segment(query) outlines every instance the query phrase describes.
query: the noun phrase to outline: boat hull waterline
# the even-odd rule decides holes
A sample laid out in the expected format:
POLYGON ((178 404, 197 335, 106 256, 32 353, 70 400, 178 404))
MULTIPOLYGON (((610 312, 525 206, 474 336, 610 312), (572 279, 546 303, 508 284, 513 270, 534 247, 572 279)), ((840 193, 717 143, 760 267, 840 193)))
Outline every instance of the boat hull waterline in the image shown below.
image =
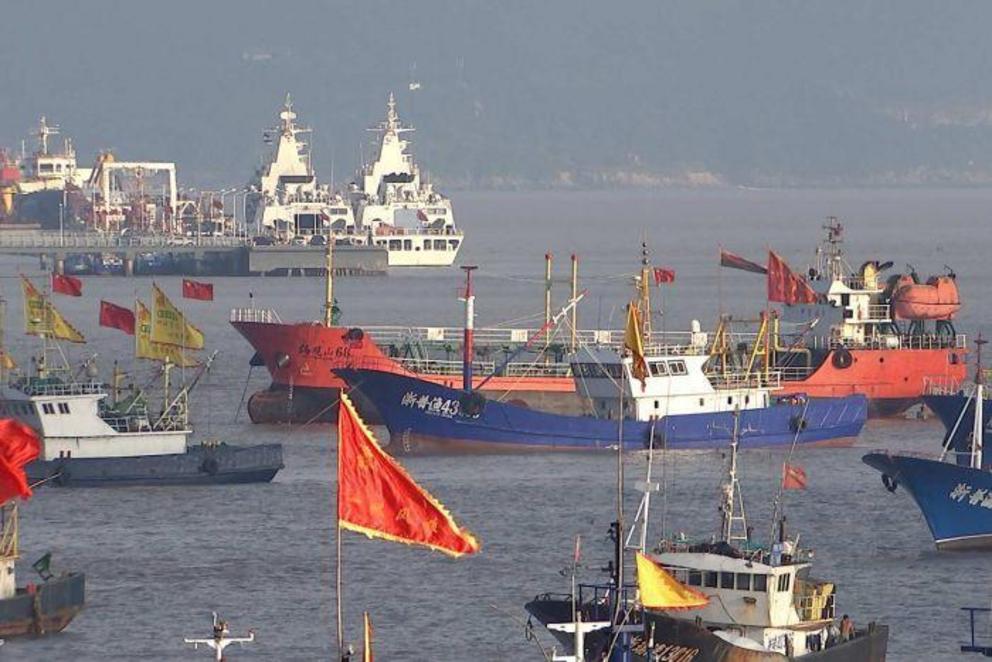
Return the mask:
POLYGON ((279 443, 247 447, 219 444, 191 446, 186 453, 179 454, 100 458, 63 458, 45 461, 37 460, 27 465, 26 472, 31 482, 46 481, 42 484, 57 487, 113 487, 159 485, 202 485, 270 482, 283 466, 282 447, 279 443))
POLYGON ((83 608, 85 596, 85 576, 81 573, 69 573, 36 585, 32 592, 19 588, 16 595, 0 601, 0 637, 10 637, 30 635, 38 636, 44 634, 62 631, 83 608))
MULTIPOLYGON (((515 452, 523 450, 557 451, 562 450, 584 451, 616 448, 619 437, 618 421, 614 420, 552 414, 488 399, 480 405, 470 405, 463 392, 422 380, 385 371, 344 369, 335 372, 376 407, 390 433, 389 451, 394 454, 424 454, 450 452, 515 452)), ((867 400, 863 396, 856 395, 836 399, 794 398, 789 402, 758 409, 747 409, 740 412, 741 444, 745 448, 817 443, 845 443, 859 434, 867 416, 867 400)), ((701 449, 724 448, 734 429, 734 412, 720 412, 665 416, 654 422, 625 420, 622 427, 624 449, 643 450, 653 441, 655 448, 680 449, 701 449)))
POLYGON ((870 453, 863 456, 863 461, 886 476, 886 485, 892 492, 903 486, 918 505, 930 530, 937 548, 941 550, 959 550, 992 549, 992 472, 931 459, 899 454, 870 453))

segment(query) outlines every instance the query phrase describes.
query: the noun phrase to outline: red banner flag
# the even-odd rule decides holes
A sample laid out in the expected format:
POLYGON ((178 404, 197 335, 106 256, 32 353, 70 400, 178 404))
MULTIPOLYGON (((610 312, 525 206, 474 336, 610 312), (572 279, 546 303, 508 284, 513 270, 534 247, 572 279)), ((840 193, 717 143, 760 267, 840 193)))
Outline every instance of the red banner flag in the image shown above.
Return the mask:
POLYGON ((801 303, 810 304, 818 302, 818 295, 805 280, 793 273, 784 260, 773 251, 769 251, 767 275, 767 295, 768 301, 789 304, 797 304, 801 303))
POLYGON ((100 304, 99 325, 105 327, 117 329, 129 335, 135 335, 135 316, 132 310, 101 300, 100 304))
POLYGON ((721 248, 720 253, 720 266, 742 270, 754 273, 763 274, 767 273, 766 267, 746 259, 721 248))
POLYGON ((414 481, 400 464, 383 450, 358 415, 348 397, 342 393, 338 413, 338 526, 367 535, 407 544, 421 545, 455 557, 479 552, 479 544, 469 532, 461 530, 442 504, 414 481))
POLYGON ((76 277, 59 274, 52 272, 52 291, 60 294, 77 297, 82 296, 82 281, 76 277))
POLYGON ((40 441, 34 430, 22 422, 12 419, 0 419, 0 504, 18 496, 25 500, 31 497, 32 491, 28 484, 24 466, 37 458, 40 452, 40 441))
POLYGON ((656 267, 653 270, 654 281, 656 286, 665 283, 673 283, 675 280, 675 271, 671 269, 656 267))
POLYGON ((806 473, 803 468, 797 465, 791 465, 784 462, 783 469, 782 488, 788 490, 805 490, 807 485, 807 478, 806 473))
POLYGON ((213 284, 194 281, 193 280, 183 279, 182 286, 182 294, 183 298, 209 301, 213 301, 213 284))

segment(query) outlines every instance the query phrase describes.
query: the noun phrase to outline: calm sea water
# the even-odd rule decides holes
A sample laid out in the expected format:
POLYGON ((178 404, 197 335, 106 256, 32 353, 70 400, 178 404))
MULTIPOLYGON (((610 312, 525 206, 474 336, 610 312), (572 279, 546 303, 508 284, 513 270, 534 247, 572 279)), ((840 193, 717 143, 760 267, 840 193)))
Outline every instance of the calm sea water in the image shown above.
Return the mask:
MULTIPOLYGON (((269 381, 258 369, 249 374, 250 347, 227 325, 228 310, 249 300, 277 309, 285 320, 319 318, 323 285, 316 279, 215 279, 217 301, 185 305, 220 356, 207 381, 196 391, 194 413, 198 435, 242 443, 282 442, 287 466, 271 485, 181 489, 42 490, 22 508, 22 581, 31 574, 28 563, 51 549, 57 568, 86 571, 88 606, 64 634, 39 640, 8 642, 1 654, 7 660, 206 659, 181 644, 184 636, 206 636, 211 610, 218 610, 238 632, 256 627, 259 643, 242 650, 231 649, 230 659, 329 660, 334 646, 333 529, 335 443, 331 427, 252 426, 239 406, 243 391, 263 388, 269 381)), ((543 315, 543 254, 555 254, 555 301, 567 298, 568 254, 579 254, 581 279, 590 292, 579 313, 582 327, 617 327, 643 237, 652 248, 654 264, 675 268, 678 281, 664 290, 665 328, 682 329, 695 317, 710 327, 719 310, 753 316, 764 292, 762 278, 716 268, 718 245, 761 261, 770 245, 798 267, 807 264, 826 215, 839 215, 845 223, 851 263, 877 258, 915 265, 922 273, 953 266, 968 304, 958 326, 970 335, 979 329, 992 296, 986 238, 992 191, 728 191, 724 192, 460 194, 455 208, 469 237, 459 263, 479 265, 477 310, 480 325, 543 315)), ((344 533, 346 625, 351 639, 358 642, 361 610, 372 611, 381 659, 540 659, 536 646, 523 638, 524 602, 539 592, 568 590, 559 570, 568 562, 576 533, 584 537, 585 580, 596 580, 610 553, 606 533, 614 512, 614 458, 606 454, 412 459, 404 463, 483 542, 480 556, 455 561, 430 552, 344 533)), ((787 495, 788 526, 818 553, 814 574, 837 582, 840 608, 861 625, 875 618, 891 625, 891 660, 953 660, 965 626, 959 606, 988 604, 992 596, 992 557, 978 554, 937 554, 921 517, 904 490, 890 495, 859 458, 869 448, 933 451, 942 433, 936 421, 872 421, 854 448, 801 450, 799 459, 811 477, 808 491, 787 495)), ((339 280, 335 288, 348 324, 460 324, 459 270, 396 271, 385 278, 339 280)), ((658 463, 665 492, 654 501, 652 536, 678 530, 705 536, 717 529, 717 499, 726 459, 719 451, 670 454, 658 463)), ((87 278, 83 299, 59 298, 60 308, 91 340, 86 347, 67 348, 76 359, 95 352, 107 367, 116 358, 131 366, 127 337, 96 325, 99 298, 123 304, 150 294, 150 279, 87 278)), ((742 474, 750 521, 759 535, 767 536, 771 498, 783 456, 777 452, 744 452, 742 474)), ((9 258, 0 263, 0 287, 10 302, 6 338, 17 356, 27 356, 33 342, 23 335, 17 272, 39 275, 35 262, 9 258)), ((631 493, 643 470, 644 458, 632 455, 627 466, 631 493)), ((179 279, 160 278, 161 285, 179 300, 179 279)), ((133 366, 136 384, 150 379, 148 366, 133 366)))

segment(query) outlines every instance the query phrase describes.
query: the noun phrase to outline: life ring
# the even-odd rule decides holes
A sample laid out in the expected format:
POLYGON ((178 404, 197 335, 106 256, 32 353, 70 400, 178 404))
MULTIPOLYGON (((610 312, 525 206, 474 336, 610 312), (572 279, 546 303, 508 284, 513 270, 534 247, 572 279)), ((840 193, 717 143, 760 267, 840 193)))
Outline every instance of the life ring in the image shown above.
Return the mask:
POLYGON ((834 350, 831 361, 833 366, 838 369, 848 369, 853 363, 853 357, 850 351, 843 345, 834 350))
POLYGON ((794 415, 790 420, 790 428, 792 432, 801 432, 807 429, 808 425, 808 421, 803 416, 799 415, 794 415))
POLYGON ((883 473, 881 477, 884 486, 888 491, 893 493, 897 490, 898 486, 898 481, 893 477, 883 473))
POLYGON ((216 475, 220 469, 219 464, 215 457, 209 457, 204 459, 200 466, 200 470, 205 473, 212 476, 216 475))
POLYGON ((479 417, 483 411, 485 406, 485 397, 475 391, 465 394, 460 398, 461 410, 466 416, 473 418, 479 417))

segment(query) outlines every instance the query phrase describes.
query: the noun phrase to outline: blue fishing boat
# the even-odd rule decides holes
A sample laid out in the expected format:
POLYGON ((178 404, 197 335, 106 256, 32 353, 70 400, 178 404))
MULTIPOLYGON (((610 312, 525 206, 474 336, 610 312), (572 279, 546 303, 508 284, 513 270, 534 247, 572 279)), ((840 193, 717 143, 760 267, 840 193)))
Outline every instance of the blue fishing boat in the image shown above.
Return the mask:
MULTIPOLYGON (((620 439, 627 451, 649 448, 700 449, 725 447, 734 425, 733 409, 664 415, 649 420, 625 419, 620 427, 616 418, 551 414, 487 398, 480 393, 457 390, 413 377, 379 370, 343 369, 334 371, 377 409, 390 433, 389 451, 394 454, 413 454, 455 452, 512 452, 524 450, 598 450, 616 448, 620 439)), ((746 448, 839 441, 857 437, 867 417, 867 399, 859 394, 843 398, 814 399, 792 396, 740 411, 742 446, 746 448)))
POLYGON ((882 473, 883 484, 892 493, 902 486, 907 490, 919 507, 930 529, 937 548, 943 550, 992 549, 992 455, 985 453, 984 434, 989 419, 985 411, 985 392, 980 358, 981 348, 987 341, 978 339, 978 367, 973 391, 967 395, 963 392, 954 395, 930 396, 928 403, 938 414, 948 429, 939 458, 931 458, 901 453, 876 452, 865 455, 862 461, 882 473), (953 403, 959 407, 955 412, 950 407, 953 403))

